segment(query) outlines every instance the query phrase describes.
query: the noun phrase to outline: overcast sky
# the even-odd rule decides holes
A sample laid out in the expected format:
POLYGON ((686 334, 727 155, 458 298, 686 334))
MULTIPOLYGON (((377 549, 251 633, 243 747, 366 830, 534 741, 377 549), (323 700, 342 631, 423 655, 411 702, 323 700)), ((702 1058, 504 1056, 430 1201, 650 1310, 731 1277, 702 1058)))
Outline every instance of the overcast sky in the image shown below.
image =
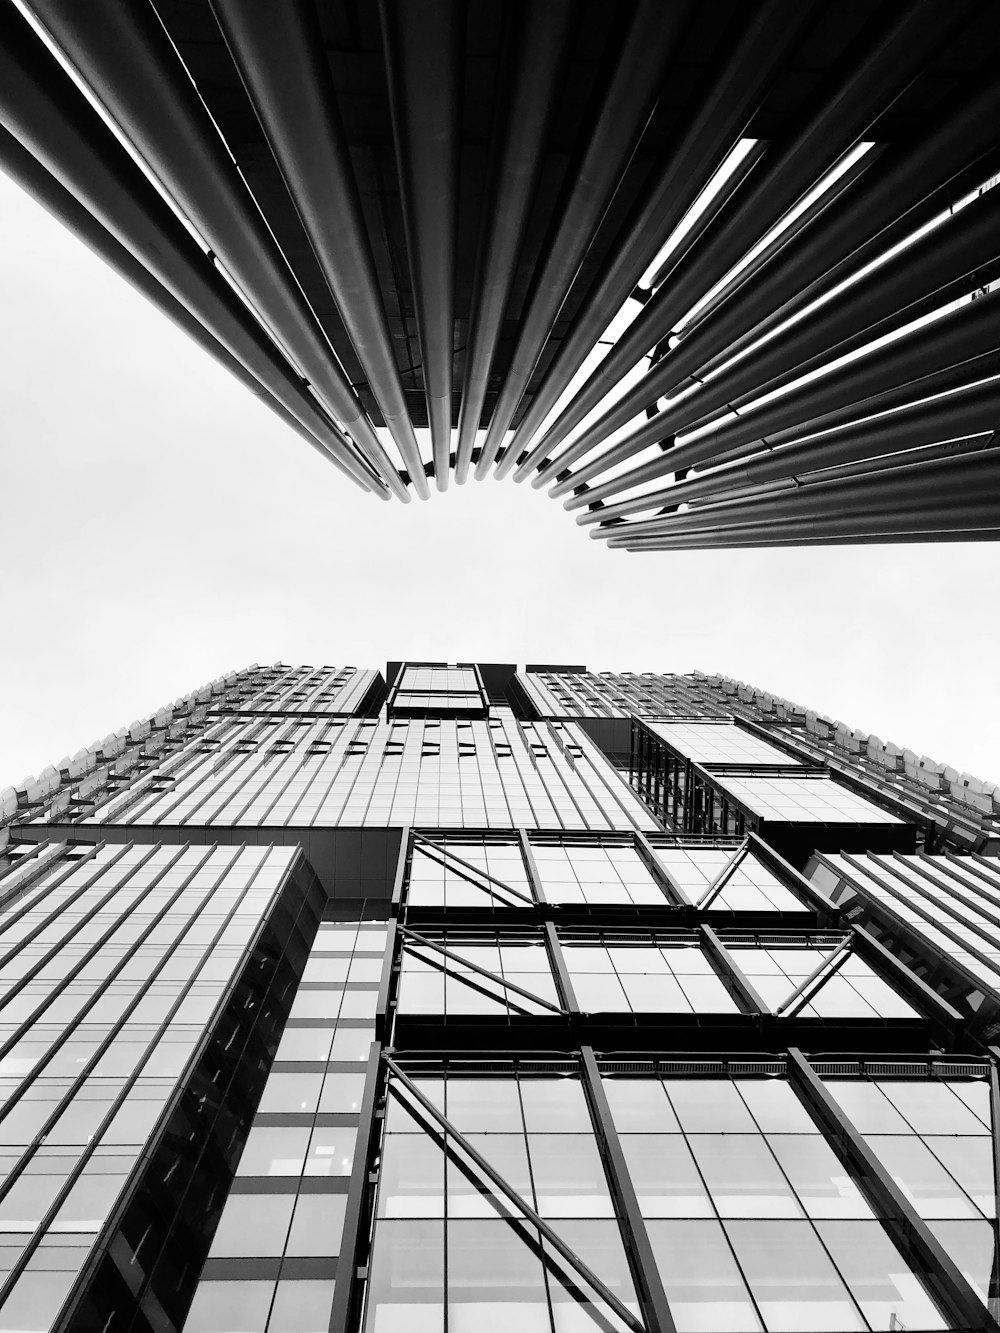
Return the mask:
POLYGON ((984 544, 628 554, 594 543, 558 502, 513 481, 471 483, 407 506, 366 498, 6 178, 0 175, 0 553, 4 593, 0 637, 0 788, 218 675, 255 661, 384 667, 387 658, 586 663, 592 670, 722 670, 977 775, 1000 781, 1000 723, 997 704, 1000 545, 984 544))

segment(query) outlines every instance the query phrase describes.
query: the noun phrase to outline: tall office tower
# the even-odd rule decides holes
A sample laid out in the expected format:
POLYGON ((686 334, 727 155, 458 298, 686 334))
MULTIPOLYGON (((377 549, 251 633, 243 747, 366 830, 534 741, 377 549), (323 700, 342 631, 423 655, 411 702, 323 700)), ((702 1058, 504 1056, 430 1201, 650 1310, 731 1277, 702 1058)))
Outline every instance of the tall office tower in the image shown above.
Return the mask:
MULTIPOLYGON (((547 488, 601 542, 633 550, 877 541, 994 540, 1000 537, 998 314, 1000 271, 1000 30, 992 0, 444 0, 0 0, 0 165, 367 496, 407 501, 489 474, 547 488)), ((331 505, 344 502, 343 484, 331 476, 331 505)))
POLYGON ((724 676, 589 673, 581 666, 390 662, 385 671, 258 665, 215 682, 0 794, 1 1333, 624 1333, 1000 1330, 997 1194, 1000 1177, 1000 791, 724 676))

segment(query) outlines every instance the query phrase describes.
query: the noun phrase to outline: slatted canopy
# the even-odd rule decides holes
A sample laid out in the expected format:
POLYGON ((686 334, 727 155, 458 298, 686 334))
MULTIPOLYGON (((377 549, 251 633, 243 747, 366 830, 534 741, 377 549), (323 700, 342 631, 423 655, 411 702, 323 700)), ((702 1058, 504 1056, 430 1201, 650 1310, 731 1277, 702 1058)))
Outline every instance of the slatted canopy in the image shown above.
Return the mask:
POLYGON ((402 500, 490 474, 549 488, 596 538, 630 549, 1000 537, 1000 292, 1000 58, 1000 27, 990 0, 618 0, 129 0, 0 0, 0 163, 362 489, 402 500))

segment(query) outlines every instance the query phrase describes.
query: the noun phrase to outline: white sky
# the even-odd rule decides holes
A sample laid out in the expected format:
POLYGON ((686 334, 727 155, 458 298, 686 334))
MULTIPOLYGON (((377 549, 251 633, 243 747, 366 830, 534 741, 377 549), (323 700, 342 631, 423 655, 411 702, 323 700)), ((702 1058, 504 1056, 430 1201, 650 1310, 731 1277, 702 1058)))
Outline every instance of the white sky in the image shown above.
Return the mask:
POLYGON ((0 788, 220 674, 256 660, 383 666, 387 658, 586 663, 592 670, 719 670, 769 689, 979 776, 1000 781, 1000 715, 996 701, 1000 545, 984 544, 628 554, 592 541, 558 502, 510 480, 468 484, 409 506, 367 499, 7 179, 0 175, 0 556, 4 592, 0 636, 0 788))

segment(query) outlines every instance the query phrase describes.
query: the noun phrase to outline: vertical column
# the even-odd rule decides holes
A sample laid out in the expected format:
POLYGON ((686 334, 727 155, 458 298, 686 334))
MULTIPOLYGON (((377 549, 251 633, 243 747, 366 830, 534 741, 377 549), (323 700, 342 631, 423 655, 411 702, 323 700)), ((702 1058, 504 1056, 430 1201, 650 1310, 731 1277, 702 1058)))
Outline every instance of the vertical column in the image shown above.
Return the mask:
POLYGON ((606 1167, 625 1247, 647 1329, 652 1333, 675 1333, 675 1326, 633 1185, 614 1123, 592 1047, 581 1046, 581 1070, 584 1089, 590 1109, 599 1148, 606 1167))

